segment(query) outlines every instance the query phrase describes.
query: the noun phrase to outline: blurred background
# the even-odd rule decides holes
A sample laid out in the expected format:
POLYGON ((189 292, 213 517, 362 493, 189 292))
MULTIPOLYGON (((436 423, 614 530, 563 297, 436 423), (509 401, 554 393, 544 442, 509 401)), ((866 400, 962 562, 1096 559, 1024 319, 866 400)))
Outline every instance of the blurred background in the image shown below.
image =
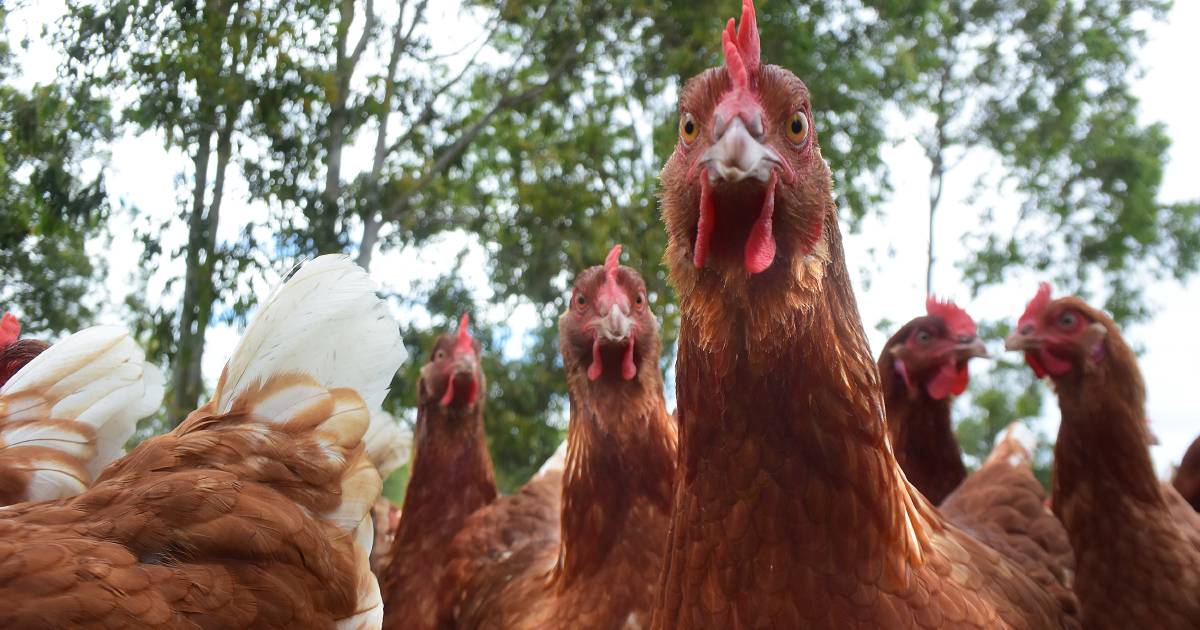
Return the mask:
MULTIPOLYGON (((669 390, 678 312, 660 260, 665 240, 656 208, 657 173, 676 142, 675 98, 682 79, 721 62, 718 33, 738 2, 325 0, 111 0, 2 2, 0 8, 0 308, 20 315, 29 336, 51 339, 95 322, 128 325, 172 377, 164 412, 140 427, 136 440, 168 429, 207 396, 255 304, 297 262, 318 253, 343 251, 367 266, 390 300, 414 358, 397 377, 388 404, 402 422, 414 421, 415 376, 433 337, 469 310, 486 348, 487 428, 498 481, 505 492, 518 487, 555 448, 566 425, 565 385, 558 356, 556 322, 575 272, 600 262, 613 243, 624 244, 624 262, 645 274, 666 346, 669 390)), ((876 351, 896 327, 922 312, 927 291, 955 299, 979 321, 996 359, 977 363, 970 390, 956 402, 957 431, 969 458, 988 453, 994 434, 1014 418, 1026 420, 1043 436, 1040 473, 1044 480, 1059 410, 1045 388, 999 342, 1043 279, 1109 310, 1142 357, 1158 473, 1165 477, 1200 429, 1196 397, 1200 302, 1200 123, 1195 113, 1200 3, 1150 0, 970 0, 794 2, 759 0, 764 60, 790 68, 810 85, 818 140, 832 169, 862 315, 876 351)), ((387 496, 401 500, 406 470, 388 481, 387 496)))

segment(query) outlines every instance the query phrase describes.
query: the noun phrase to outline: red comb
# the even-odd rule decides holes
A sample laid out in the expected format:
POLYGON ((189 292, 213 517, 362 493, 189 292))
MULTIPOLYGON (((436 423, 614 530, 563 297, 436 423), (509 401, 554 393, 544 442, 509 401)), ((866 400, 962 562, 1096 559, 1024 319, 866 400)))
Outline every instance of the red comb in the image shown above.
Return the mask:
POLYGON ((604 265, 604 270, 605 274, 609 279, 613 279, 619 266, 619 259, 621 254, 622 248, 621 244, 616 244, 610 251, 606 257, 604 265))
POLYGON ((926 302, 927 315, 940 317, 950 332, 955 336, 975 336, 977 332, 976 323, 963 309, 950 300, 940 300, 933 296, 928 296, 926 302))
POLYGON ((1047 282, 1041 282, 1035 296, 1029 301, 1025 310, 1018 322, 1019 327, 1028 320, 1035 319, 1044 310, 1051 300, 1051 285, 1047 282))
POLYGON ((463 313, 460 319, 459 326, 456 334, 455 347, 456 350, 464 350, 471 349, 472 338, 469 332, 470 318, 469 313, 463 313))
POLYGON ((19 336, 21 327, 18 319, 10 313, 5 313, 0 320, 0 347, 13 343, 19 336))
POLYGON ((755 11, 752 0, 743 0, 743 9, 740 26, 735 26, 735 19, 730 19, 722 36, 726 67, 734 84, 735 88, 748 89, 750 76, 758 72, 761 56, 760 39, 755 16, 755 11))

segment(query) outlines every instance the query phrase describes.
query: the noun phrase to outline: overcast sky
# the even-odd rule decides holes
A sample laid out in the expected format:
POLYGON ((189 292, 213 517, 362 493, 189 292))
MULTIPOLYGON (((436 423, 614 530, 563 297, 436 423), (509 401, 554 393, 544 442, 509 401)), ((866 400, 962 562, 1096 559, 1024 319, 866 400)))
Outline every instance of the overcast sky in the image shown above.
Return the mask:
MULTIPOLYGON (((923 312, 928 163, 913 140, 885 150, 895 192, 880 217, 867 221, 861 234, 848 238, 847 253, 851 272, 878 264, 865 252, 894 250, 895 255, 872 273, 868 289, 860 285, 859 302, 873 348, 881 348, 885 335, 874 330, 874 323, 884 318, 900 322, 923 312)), ((1196 327, 1200 306, 1200 282, 1195 277, 1184 286, 1172 281, 1151 283, 1146 294, 1158 314, 1152 321, 1123 331, 1129 342, 1146 350, 1140 363, 1148 386, 1148 416, 1161 444, 1152 450, 1162 477, 1200 431, 1200 406, 1197 402, 1196 360, 1200 355, 1200 331, 1196 327)), ((1196 116, 1196 60, 1200 58, 1200 2, 1178 0, 1167 21, 1150 26, 1150 41, 1138 57, 1146 74, 1135 82, 1134 91, 1141 101, 1140 119, 1164 122, 1173 141, 1161 197, 1166 202, 1200 198, 1200 117, 1196 116)), ((1041 277, 1017 274, 971 301, 954 265, 959 238, 978 225, 980 204, 964 202, 977 178, 997 167, 984 156, 972 156, 950 173, 936 227, 942 259, 936 270, 934 286, 938 294, 958 298, 976 319, 1016 319, 1041 277)), ((114 202, 136 206, 157 220, 176 214, 187 191, 177 190, 178 175, 189 167, 184 154, 165 150, 158 136, 124 137, 113 146, 107 185, 114 202)), ((426 246, 378 257, 372 271, 377 280, 400 293, 424 276, 443 271, 436 261, 447 260, 463 246, 463 239, 448 236, 426 246)), ((126 220, 118 221, 112 246, 95 244, 95 255, 108 257, 111 267, 109 289, 118 301, 130 289, 129 277, 141 261, 126 220)), ((221 235, 233 239, 245 223, 263 217, 263 208, 245 204, 246 184, 234 175, 227 186, 221 235)), ((239 333, 229 326, 219 325, 209 330, 204 369, 210 382, 214 382, 239 333)), ((61 1, 46 1, 12 15, 9 22, 18 42, 22 29, 33 35, 62 12, 61 1)), ((25 67, 24 81, 30 83, 52 79, 58 58, 52 49, 38 42, 19 58, 25 67)), ((443 6, 435 10, 431 25, 446 24, 445 50, 458 49, 464 36, 452 11, 443 6)), ((483 250, 473 247, 463 274, 486 295, 487 278, 483 250)), ((1038 429, 1053 437, 1058 421, 1058 410, 1052 399, 1038 429)), ((165 269, 152 293, 170 301, 179 297, 159 290, 163 279, 182 270, 179 261, 165 269)), ((532 310, 525 308, 504 316, 519 328, 534 321, 532 310)), ((1017 209, 992 197, 998 208, 997 221, 1011 220, 1017 209)), ((163 236, 169 246, 181 243, 185 234, 178 224, 163 236)), ((361 143, 347 155, 347 167, 353 169, 355 159, 370 159, 361 143)), ((896 120, 898 136, 910 129, 906 120, 896 120)), ((120 323, 115 311, 102 316, 107 322, 120 323)), ((993 353, 1003 351, 998 340, 991 342, 993 353)), ((986 371, 986 365, 976 365, 974 371, 986 371)), ((266 292, 266 285, 251 288, 266 292)))

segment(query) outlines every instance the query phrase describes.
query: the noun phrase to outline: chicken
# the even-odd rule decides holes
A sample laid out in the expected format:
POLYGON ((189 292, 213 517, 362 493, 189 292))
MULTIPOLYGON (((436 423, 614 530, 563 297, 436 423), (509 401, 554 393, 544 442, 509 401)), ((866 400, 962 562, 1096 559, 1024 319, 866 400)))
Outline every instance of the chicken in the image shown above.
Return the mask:
POLYGON ((807 86, 789 70, 761 63, 753 6, 745 0, 740 28, 732 20, 722 35, 726 64, 691 79, 681 92, 679 141, 662 172, 662 212, 669 238, 665 261, 680 300, 681 324, 676 368, 681 461, 665 564, 653 624, 654 628, 1028 628, 1073 627, 1078 624, 1053 596, 1003 555, 951 524, 905 480, 888 443, 879 375, 866 341, 845 262, 829 170, 819 151, 807 86))
POLYGON ((976 335, 976 324, 966 312, 951 302, 939 301, 931 297, 926 302, 926 315, 912 320, 899 329, 886 343, 877 361, 884 395, 889 436, 898 462, 908 480, 932 502, 938 504, 966 478, 966 470, 950 417, 950 396, 962 394, 968 383, 968 362, 971 358, 988 356, 986 348, 976 335))
POLYGON ((1197 438, 1186 451, 1179 466, 1175 472, 1172 481, 1172 485, 1176 490, 1195 510, 1200 511, 1200 438, 1197 438))
POLYGON ((676 459, 676 435, 665 409, 657 322, 647 303, 645 283, 635 270, 619 265, 620 245, 613 247, 604 264, 585 270, 576 278, 568 310, 559 319, 560 347, 567 376, 570 411, 565 468, 558 469, 552 458, 542 473, 514 496, 505 497, 471 517, 455 540, 442 595, 442 626, 469 629, 614 629, 646 627, 663 556, 676 459))
POLYGON ((1143 628, 1180 629, 1200 626, 1200 515, 1187 508, 1183 498, 1172 487, 1157 480, 1148 448, 1148 428, 1145 420, 1145 388, 1135 357, 1111 318, 1075 297, 1052 299, 1049 284, 1042 284, 1018 321, 1017 329, 1006 341, 1007 348, 1024 352, 1026 362, 1039 378, 1050 377, 1057 393, 1062 419, 1054 453, 1053 508, 1067 529, 1077 562, 1075 589, 1083 609, 1085 628, 1143 628))
POLYGON ((431 350, 429 362, 422 367, 418 386, 418 408, 415 452, 402 512, 393 539, 388 569, 382 582, 386 614, 384 626, 389 629, 433 629, 437 620, 437 587, 446 567, 446 549, 469 515, 495 500, 497 491, 483 424, 486 384, 480 363, 480 343, 469 334, 469 316, 463 314, 456 335, 440 335, 431 350))
POLYGON ((380 492, 380 481, 361 444, 372 411, 378 408, 405 353, 396 324, 366 273, 343 257, 323 256, 303 266, 264 302, 228 361, 210 401, 192 413, 172 432, 147 440, 101 473, 92 487, 73 498, 12 506, 0 512, 0 627, 13 628, 378 628, 382 617, 378 586, 366 562, 371 539, 368 509, 380 492))
POLYGON ((26 501, 43 501, 74 496, 89 487, 99 472, 121 455, 139 420, 157 411, 165 389, 160 371, 146 362, 143 352, 123 328, 101 325, 77 332, 51 346, 42 341, 18 338, 20 325, 14 317, 6 313, 0 335, 9 341, 0 347, 0 506, 26 501))

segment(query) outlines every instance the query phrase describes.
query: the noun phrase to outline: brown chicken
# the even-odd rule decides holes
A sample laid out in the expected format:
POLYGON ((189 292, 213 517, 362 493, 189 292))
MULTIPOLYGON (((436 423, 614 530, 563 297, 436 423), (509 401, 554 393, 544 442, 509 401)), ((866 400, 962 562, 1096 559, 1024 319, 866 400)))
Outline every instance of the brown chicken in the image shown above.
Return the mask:
POLYGON ((611 250, 604 265, 584 270, 575 281, 568 311, 559 318, 560 344, 568 384, 570 416, 564 472, 553 467, 517 494, 500 500, 472 517, 458 537, 442 594, 444 627, 479 629, 617 629, 647 626, 661 566, 676 462, 676 434, 664 404, 657 321, 647 304, 645 284, 638 272, 619 265, 620 245, 611 250))
POLYGON ((663 214, 668 234, 667 265, 680 298, 681 324, 677 368, 681 461, 664 572, 654 618, 655 628, 1026 628, 1071 627, 1077 623, 1052 595, 1001 554, 947 522, 904 478, 888 443, 878 371, 869 352, 846 267, 829 171, 818 147, 807 87, 790 71, 761 63, 752 3, 745 0, 740 28, 731 20, 723 35, 725 65, 691 79, 680 94, 680 139, 662 174, 663 214))
POLYGON ((966 312, 951 302, 939 301, 931 297, 926 302, 926 315, 912 320, 902 327, 888 340, 879 356, 878 365, 885 400, 888 430, 896 459, 908 480, 934 504, 940 504, 966 477, 967 472, 950 417, 951 398, 964 392, 968 383, 968 363, 971 358, 988 356, 986 348, 976 335, 976 323, 966 312))
POLYGON ((1172 485, 1176 490, 1195 510, 1200 511, 1200 438, 1197 438, 1186 451, 1179 466, 1175 472, 1172 481, 1172 485))
POLYGON ((77 332, 51 346, 42 341, 17 338, 20 323, 7 313, 0 327, 0 342, 6 337, 10 342, 0 345, 0 506, 25 501, 43 501, 73 496, 90 486, 98 473, 122 454, 124 445, 134 431, 139 420, 158 410, 164 390, 160 371, 146 362, 142 351, 123 328, 101 325, 77 332))
POLYGON ((1145 420, 1145 387, 1135 358, 1111 318, 1075 297, 1052 299, 1049 285, 1043 284, 1020 318, 1017 330, 1006 341, 1008 349, 1024 351, 1026 361, 1038 377, 1050 377, 1058 396, 1062 419, 1055 448, 1053 507, 1068 531, 1077 562, 1075 589, 1083 609, 1084 625, 1089 628, 1131 628, 1192 629, 1200 627, 1200 517, 1188 507, 1177 491, 1156 479, 1148 447, 1148 430, 1145 420))
POLYGON ((368 510, 380 491, 380 481, 361 444, 372 410, 378 407, 405 353, 395 323, 365 272, 342 257, 326 256, 307 263, 263 304, 227 364, 211 400, 170 433, 146 441, 101 473, 94 486, 75 497, 51 502, 18 504, 0 513, 0 628, 377 628, 382 618, 378 586, 366 563, 370 540, 368 510))
POLYGON ((486 386, 480 363, 480 343, 469 334, 469 316, 463 315, 456 335, 443 334, 436 340, 418 381, 418 410, 415 445, 410 479, 382 585, 385 607, 385 629, 429 629, 437 625, 437 587, 447 564, 446 553, 451 540, 471 514, 492 502, 497 495, 492 463, 486 444, 483 420, 486 386))

